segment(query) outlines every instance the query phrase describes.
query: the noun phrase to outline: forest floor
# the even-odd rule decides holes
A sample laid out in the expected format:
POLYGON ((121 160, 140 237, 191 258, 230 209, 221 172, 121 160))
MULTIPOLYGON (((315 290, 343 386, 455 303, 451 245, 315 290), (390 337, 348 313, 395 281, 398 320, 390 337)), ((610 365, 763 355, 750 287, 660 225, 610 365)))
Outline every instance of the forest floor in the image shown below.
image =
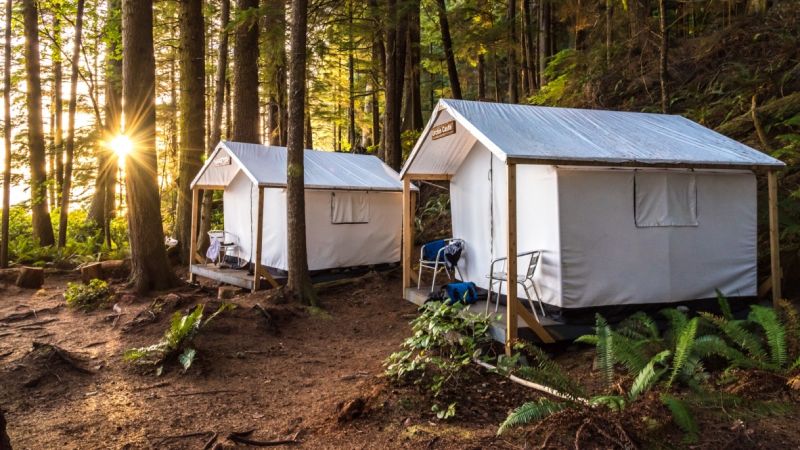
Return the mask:
MULTIPOLYGON (((375 276, 362 283, 332 289, 322 294, 324 309, 309 309, 290 304, 272 304, 266 293, 240 295, 231 301, 239 307, 216 318, 193 341, 199 357, 185 374, 179 366, 167 366, 160 377, 124 362, 120 356, 128 348, 154 344, 163 334, 174 311, 187 311, 197 303, 218 304, 214 290, 187 286, 152 297, 116 294, 120 315, 109 308, 85 314, 66 309, 63 296, 66 284, 79 278, 71 274, 50 274, 43 289, 36 291, 0 285, 0 405, 6 412, 13 448, 202 448, 214 437, 226 447, 248 448, 229 440, 230 433, 253 430, 249 438, 258 441, 294 439, 296 448, 520 448, 527 438, 521 431, 497 438, 496 429, 510 410, 540 395, 490 373, 449 390, 459 401, 458 416, 446 422, 435 419, 428 396, 416 386, 395 386, 382 376, 384 360, 409 334, 416 307, 400 299, 397 276, 375 276), (73 357, 64 359, 41 344, 53 344, 73 357), (267 322, 255 304, 263 305, 273 320, 267 322)), ((720 412, 703 419, 700 448, 792 448, 800 444, 800 430, 795 426, 800 415, 794 404, 784 415, 743 422, 720 412)), ((591 378, 592 350, 571 348, 561 350, 557 360, 583 381, 591 378)), ((660 431, 663 446, 680 445, 681 432, 669 429, 660 431)), ((552 438, 552 446, 572 445, 575 431, 552 438)), ((527 436, 537 443, 541 435, 527 436)), ((592 448, 590 439, 582 447, 592 448)))

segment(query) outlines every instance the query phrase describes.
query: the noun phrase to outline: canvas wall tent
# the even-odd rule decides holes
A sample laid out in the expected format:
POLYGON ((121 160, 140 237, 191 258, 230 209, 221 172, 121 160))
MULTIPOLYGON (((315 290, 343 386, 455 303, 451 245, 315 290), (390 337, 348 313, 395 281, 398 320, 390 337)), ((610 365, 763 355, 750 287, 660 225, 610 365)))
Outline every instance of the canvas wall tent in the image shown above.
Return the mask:
MULTIPOLYGON (((546 305, 567 310, 605 306, 677 302, 715 297, 715 288, 732 297, 756 295, 756 171, 769 171, 771 197, 774 201, 774 170, 784 166, 780 161, 679 116, 655 114, 555 108, 440 99, 427 126, 400 174, 407 186, 412 179, 446 179, 450 180, 453 236, 467 240, 462 269, 464 277, 485 288, 491 259, 535 249, 543 252, 537 279, 546 305)), ((509 292, 509 313, 527 314, 515 300, 524 292, 509 292)), ((410 286, 410 268, 406 268, 405 286, 410 286)), ((404 223, 410 224, 410 207, 404 215, 404 223)), ((510 317, 508 334, 514 337, 510 317)), ((779 296, 778 276, 774 291, 779 296)))
MULTIPOLYGON (((318 270, 396 262, 400 260, 402 186, 398 174, 374 156, 306 150, 304 155, 308 260, 310 270, 318 270)), ((286 209, 286 148, 222 141, 218 145, 192 183, 193 190, 212 189, 223 190, 224 228, 236 237, 239 257, 263 267, 287 270, 286 209)))

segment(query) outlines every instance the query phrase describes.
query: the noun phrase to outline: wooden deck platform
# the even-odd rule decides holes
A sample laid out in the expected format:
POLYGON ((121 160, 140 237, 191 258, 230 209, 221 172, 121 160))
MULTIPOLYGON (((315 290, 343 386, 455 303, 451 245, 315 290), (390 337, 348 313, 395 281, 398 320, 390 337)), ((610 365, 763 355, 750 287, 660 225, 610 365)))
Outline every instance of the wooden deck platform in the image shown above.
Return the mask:
MULTIPOLYGON (((213 280, 250 290, 253 288, 254 278, 252 274, 249 274, 247 270, 243 270, 218 267, 212 263, 206 264, 192 264, 190 269, 192 274, 213 280)), ((262 278, 260 288, 266 289, 270 287, 268 282, 262 278)), ((281 282, 281 276, 271 275, 279 282, 281 282)))
MULTIPOLYGON (((540 322, 556 341, 564 341, 573 340, 579 336, 592 332, 592 327, 585 325, 575 325, 559 322, 549 317, 540 317, 540 322)), ((494 339, 499 342, 504 343, 506 334, 506 306, 502 303, 498 308, 498 312, 494 314, 494 302, 489 307, 489 312, 494 318, 490 331, 494 339)), ((422 305, 428 299, 429 289, 419 289, 413 287, 405 289, 404 299, 418 305, 422 305)), ((519 337, 534 342, 539 341, 535 334, 522 319, 518 317, 518 329, 519 337)), ((469 311, 476 313, 483 314, 486 307, 486 300, 481 300, 469 306, 469 311)))

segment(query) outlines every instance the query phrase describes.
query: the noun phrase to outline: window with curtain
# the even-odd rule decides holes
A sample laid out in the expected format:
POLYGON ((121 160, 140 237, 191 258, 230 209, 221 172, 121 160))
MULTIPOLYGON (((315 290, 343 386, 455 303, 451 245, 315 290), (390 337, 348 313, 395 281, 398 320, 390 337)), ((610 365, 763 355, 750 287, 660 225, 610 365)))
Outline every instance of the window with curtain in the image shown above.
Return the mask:
POLYGON ((698 226, 697 207, 697 195, 695 175, 693 172, 652 172, 636 171, 634 182, 634 196, 635 222, 637 227, 677 227, 698 226))
POLYGON ((331 193, 331 224, 351 224, 368 223, 370 220, 370 210, 367 192, 358 192, 339 191, 331 193))

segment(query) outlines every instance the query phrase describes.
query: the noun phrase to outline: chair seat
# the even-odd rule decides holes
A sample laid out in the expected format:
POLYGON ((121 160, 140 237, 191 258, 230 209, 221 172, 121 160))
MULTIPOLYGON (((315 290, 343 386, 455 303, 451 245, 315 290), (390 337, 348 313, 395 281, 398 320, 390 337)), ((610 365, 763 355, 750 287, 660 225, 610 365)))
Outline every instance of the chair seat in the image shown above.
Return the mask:
MULTIPOLYGON (((437 261, 427 260, 420 260, 419 263, 422 264, 437 264, 437 261)), ((439 264, 443 264, 446 263, 442 260, 439 260, 438 262, 439 264)))
MULTIPOLYGON (((496 272, 491 275, 487 275, 486 278, 490 278, 494 280, 501 281, 508 281, 506 272, 496 272)), ((526 280, 527 279, 525 275, 518 275, 517 278, 517 282, 522 282, 526 280)))

